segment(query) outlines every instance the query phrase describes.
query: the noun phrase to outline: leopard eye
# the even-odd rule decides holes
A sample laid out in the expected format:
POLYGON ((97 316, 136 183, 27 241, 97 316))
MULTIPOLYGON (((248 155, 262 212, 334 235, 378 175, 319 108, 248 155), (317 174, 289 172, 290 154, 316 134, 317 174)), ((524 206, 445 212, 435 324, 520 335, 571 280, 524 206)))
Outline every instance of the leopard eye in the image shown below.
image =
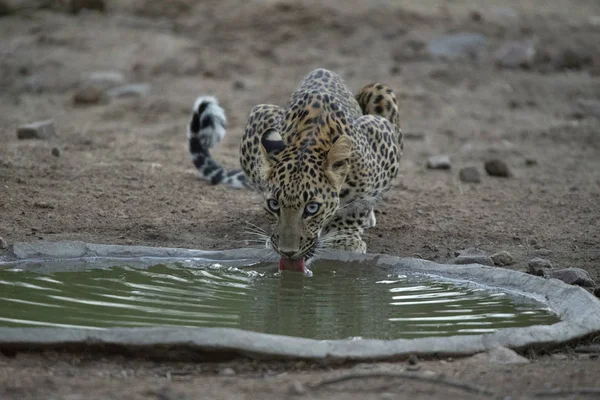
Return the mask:
POLYGON ((270 211, 275 212, 273 213, 278 213, 280 208, 278 201, 274 199, 271 199, 267 200, 267 205, 270 211))
POLYGON ((319 211, 321 204, 316 202, 309 202, 305 207, 304 213, 306 216, 310 216, 315 214, 319 211))

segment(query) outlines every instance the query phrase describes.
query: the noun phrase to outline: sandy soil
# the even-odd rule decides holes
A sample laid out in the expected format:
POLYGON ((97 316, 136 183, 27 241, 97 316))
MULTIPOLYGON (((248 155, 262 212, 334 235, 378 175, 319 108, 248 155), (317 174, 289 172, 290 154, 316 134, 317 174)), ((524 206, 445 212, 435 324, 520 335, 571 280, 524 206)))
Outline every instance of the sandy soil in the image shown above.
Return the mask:
MULTIPOLYGON (((379 207, 378 226, 365 234, 369 251, 447 261, 459 250, 474 246, 491 253, 507 249, 516 261, 509 268, 525 270, 529 259, 541 255, 558 267, 579 266, 600 282, 600 5, 596 0, 562 1, 448 1, 367 1, 174 0, 167 3, 154 0, 106 1, 106 11, 68 12, 67 2, 31 1, 8 1, 14 12, 0 18, 0 235, 9 244, 16 241, 78 239, 93 242, 217 249, 248 246, 243 220, 265 227, 262 208, 255 194, 206 184, 197 178, 186 149, 185 131, 192 102, 199 93, 217 95, 229 115, 229 135, 214 155, 231 169, 238 166, 238 144, 249 108, 260 102, 283 104, 304 74, 319 66, 339 72, 354 89, 376 79, 396 89, 400 100, 406 143, 400 178, 379 207), (459 31, 484 33, 490 45, 474 59, 449 63, 428 57, 423 48, 427 41, 440 35, 459 31), (95 71, 119 71, 129 83, 150 83, 149 95, 109 99, 105 96, 86 105, 73 101, 95 71), (503 69, 495 66, 493 52, 509 41, 536 38, 538 53, 529 69, 503 69), (46 140, 17 140, 16 130, 20 124, 53 118, 58 135, 46 140), (510 178, 490 177, 482 164, 493 157, 505 161, 513 173, 510 178), (426 169, 428 156, 447 153, 452 159, 452 169, 444 171, 426 169), (475 165, 482 173, 481 184, 460 182, 459 169, 475 165)), ((148 366, 142 361, 120 359, 75 361, 68 356, 20 355, 0 361, 0 393, 6 398, 199 398, 280 398, 289 395, 288 386, 296 381, 310 383, 334 373, 297 366, 234 362, 237 377, 214 376, 224 365, 187 365, 195 372, 167 380, 165 372, 185 366, 148 366)), ((598 358, 562 353, 560 358, 546 355, 525 366, 496 367, 467 361, 429 362, 421 367, 519 398, 535 389, 595 385, 600 375, 598 358)), ((303 395, 314 398, 394 398, 399 393, 419 398, 443 397, 468 398, 466 392, 420 382, 387 382, 388 390, 375 383, 359 395, 348 394, 362 383, 340 383, 335 391, 312 390, 303 395)), ((367 368, 405 368, 401 363, 367 368)))

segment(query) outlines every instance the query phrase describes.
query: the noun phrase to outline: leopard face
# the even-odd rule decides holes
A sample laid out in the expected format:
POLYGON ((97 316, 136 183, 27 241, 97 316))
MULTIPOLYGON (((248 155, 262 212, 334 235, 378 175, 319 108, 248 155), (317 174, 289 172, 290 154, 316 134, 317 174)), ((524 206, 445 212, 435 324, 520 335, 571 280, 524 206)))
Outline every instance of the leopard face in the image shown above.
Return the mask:
POLYGON ((340 203, 339 194, 349 169, 348 161, 352 150, 352 142, 348 136, 341 136, 332 142, 329 138, 321 138, 317 135, 310 140, 305 140, 298 143, 286 145, 277 131, 271 130, 264 134, 261 141, 264 164, 264 184, 263 188, 264 208, 272 218, 272 234, 270 238, 270 245, 283 259, 294 260, 310 260, 319 246, 319 236, 324 226, 338 211, 340 203))

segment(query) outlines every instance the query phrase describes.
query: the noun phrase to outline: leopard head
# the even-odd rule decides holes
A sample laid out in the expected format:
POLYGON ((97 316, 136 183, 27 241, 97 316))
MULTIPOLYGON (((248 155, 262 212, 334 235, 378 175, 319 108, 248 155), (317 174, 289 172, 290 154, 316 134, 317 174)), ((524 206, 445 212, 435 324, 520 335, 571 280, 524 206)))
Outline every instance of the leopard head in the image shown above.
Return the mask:
POLYGON ((272 217, 272 234, 269 241, 271 246, 280 256, 280 269, 298 270, 306 273, 306 265, 314 256, 322 229, 338 210, 340 205, 339 193, 349 171, 349 159, 352 153, 353 143, 348 135, 338 135, 334 139, 321 128, 316 128, 315 132, 299 135, 299 139, 286 144, 277 130, 269 130, 263 135, 260 144, 264 167, 262 172, 264 180, 263 194, 265 211, 272 217))

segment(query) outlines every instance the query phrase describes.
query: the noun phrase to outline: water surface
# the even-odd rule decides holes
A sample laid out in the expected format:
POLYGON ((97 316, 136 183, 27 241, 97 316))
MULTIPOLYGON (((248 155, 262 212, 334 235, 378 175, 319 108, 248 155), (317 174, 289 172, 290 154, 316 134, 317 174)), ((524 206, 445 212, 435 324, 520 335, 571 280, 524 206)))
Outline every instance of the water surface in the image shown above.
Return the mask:
POLYGON ((41 274, 14 269, 0 270, 0 326, 45 326, 83 328, 136 327, 167 325, 198 327, 229 327, 261 332, 320 339, 374 338, 386 339, 457 335, 491 332, 501 328, 556 323, 559 318, 534 301, 516 301, 506 294, 421 276, 390 275, 386 270, 358 264, 321 264, 313 268, 314 276, 305 277, 297 273, 275 273, 272 267, 235 268, 212 265, 191 269, 182 265, 156 265, 146 269, 117 266, 112 268, 41 274))

